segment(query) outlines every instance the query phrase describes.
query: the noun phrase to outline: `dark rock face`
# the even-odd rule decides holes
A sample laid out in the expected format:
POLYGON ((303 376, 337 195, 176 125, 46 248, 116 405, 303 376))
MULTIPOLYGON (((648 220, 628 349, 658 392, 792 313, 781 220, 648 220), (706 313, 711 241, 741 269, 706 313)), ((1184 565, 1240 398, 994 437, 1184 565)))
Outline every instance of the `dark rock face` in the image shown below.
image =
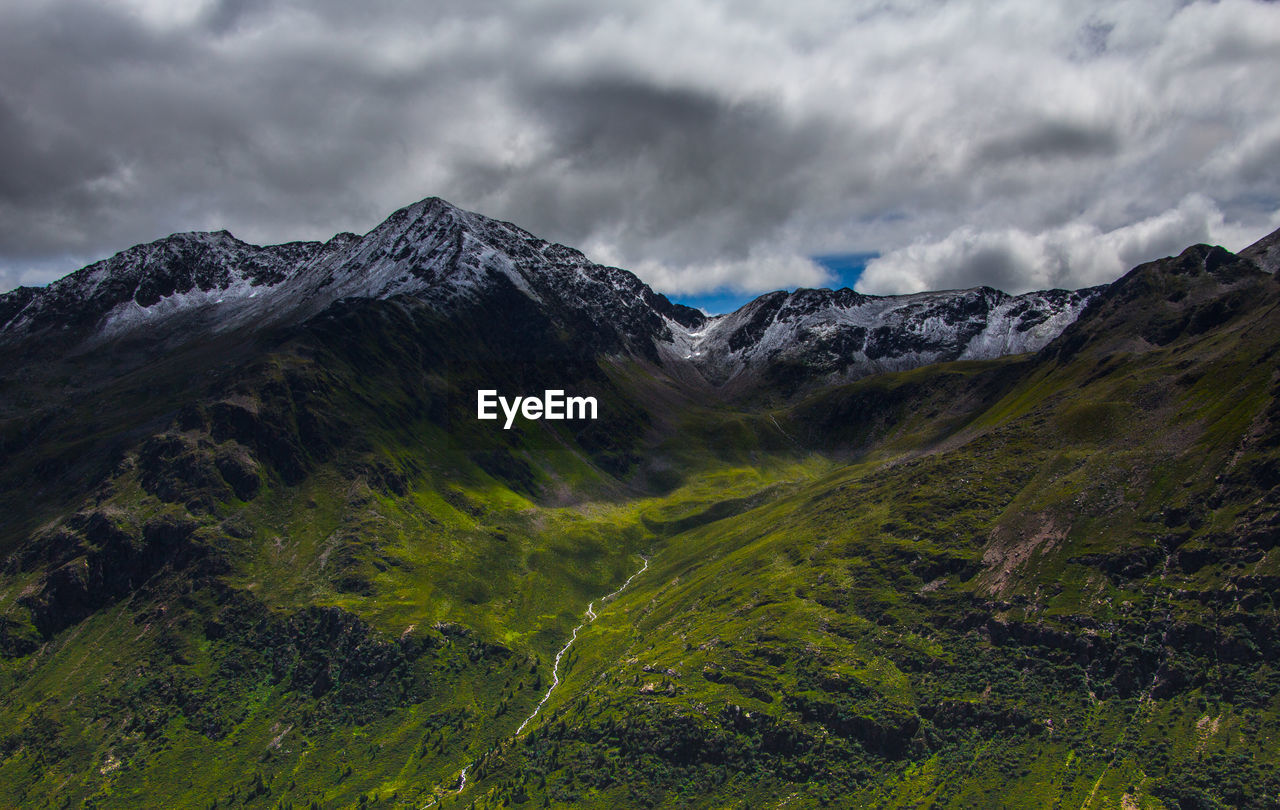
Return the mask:
POLYGON ((302 242, 260 247, 241 242, 225 231, 210 233, 184 233, 126 250, 110 258, 86 267, 42 289, 21 288, 0 298, 0 342, 18 337, 37 336, 81 340, 91 335, 110 313, 128 311, 130 302, 145 311, 168 299, 196 294, 197 299, 217 300, 217 293, 226 293, 234 284, 247 289, 278 284, 325 250, 325 244, 302 242))
POLYGON ((34 546, 50 563, 37 591, 17 600, 30 611, 35 628, 46 638, 132 593, 167 568, 177 570, 202 562, 211 573, 222 569, 221 563, 212 556, 209 547, 195 537, 198 526, 193 520, 180 514, 161 514, 140 525, 131 515, 98 510, 75 515, 34 546))
POLYGON ((140 448, 138 458, 139 479, 145 491, 168 503, 184 503, 194 512, 210 512, 216 502, 226 500, 233 496, 247 502, 256 495, 260 486, 259 465, 244 446, 232 440, 216 445, 206 436, 168 433, 151 437, 140 448))
POLYGON ((1280 230, 1277 230, 1241 251, 1239 256, 1253 262, 1264 271, 1273 274, 1280 270, 1280 230))
POLYGON ((985 359, 1040 350, 1074 320, 1100 289, 1074 291, 1055 290, 1011 296, 989 288, 887 297, 868 296, 846 289, 768 293, 729 315, 714 319, 676 345, 684 349, 683 359, 695 366, 712 385, 759 386, 787 393, 812 385, 860 378, 880 372, 907 370, 931 363, 962 359, 985 359))
POLYGON ((1066 328, 1051 351, 1062 361, 1068 361, 1087 346, 1106 352, 1109 347, 1131 351, 1141 344, 1160 348, 1181 339, 1195 336, 1217 327, 1247 308, 1256 292, 1254 283, 1268 279, 1255 262, 1214 246, 1194 245, 1178 255, 1139 265, 1092 298, 1081 318, 1066 328))
POLYGON ((730 351, 739 351, 755 345, 762 340, 767 329, 777 319, 789 297, 785 292, 780 291, 767 294, 751 302, 733 314, 743 316, 738 319, 740 323, 729 335, 726 341, 730 351))
POLYGON ((19 287, 11 291, 0 295, 0 330, 2 330, 42 292, 42 288, 28 287, 19 287))
MULTIPOLYGON (((197 341, 238 329, 254 331, 293 326, 346 300, 387 300, 410 295, 447 317, 471 306, 521 295, 560 331, 569 334, 598 355, 628 356, 669 366, 690 367, 712 385, 761 377, 773 381, 851 377, 966 357, 980 359, 1039 349, 1073 319, 1093 292, 1050 291, 1012 298, 989 288, 883 299, 844 289, 768 293, 730 315, 711 318, 656 293, 628 271, 594 264, 577 250, 541 240, 518 227, 460 210, 435 197, 399 210, 367 235, 340 234, 331 240, 258 247, 242 243, 226 232, 181 234, 127 250, 39 290, 19 289, 0 297, 0 344, 82 351, 120 339, 165 335, 166 345, 197 341)), ((492 313, 495 327, 518 329, 521 324, 500 310, 492 313)))

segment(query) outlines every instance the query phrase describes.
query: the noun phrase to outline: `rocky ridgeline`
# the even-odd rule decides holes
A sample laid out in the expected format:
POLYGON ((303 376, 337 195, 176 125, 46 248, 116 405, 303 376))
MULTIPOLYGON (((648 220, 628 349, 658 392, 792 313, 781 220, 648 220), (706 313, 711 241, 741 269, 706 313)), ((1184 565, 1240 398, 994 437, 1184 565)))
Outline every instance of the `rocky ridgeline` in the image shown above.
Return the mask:
MULTIPOLYGON (((1015 297, 987 288, 884 297, 862 295, 848 289, 768 293, 730 314, 711 317, 670 301, 625 270, 594 264, 577 250, 544 241, 515 226, 461 210, 436 197, 402 208, 365 236, 342 233, 325 242, 298 242, 262 247, 246 244, 226 232, 180 234, 128 249, 40 289, 21 288, 0 296, 0 344, 54 346, 63 353, 122 338, 190 342, 239 329, 258 330, 300 323, 342 300, 411 297, 447 314, 466 304, 481 304, 516 291, 533 301, 555 324, 601 353, 660 362, 681 379, 702 385, 748 387, 758 383, 794 387, 959 359, 984 359, 1039 350, 1076 319, 1098 290, 1033 292, 1015 297)), ((491 328, 510 328, 499 317, 491 328)))

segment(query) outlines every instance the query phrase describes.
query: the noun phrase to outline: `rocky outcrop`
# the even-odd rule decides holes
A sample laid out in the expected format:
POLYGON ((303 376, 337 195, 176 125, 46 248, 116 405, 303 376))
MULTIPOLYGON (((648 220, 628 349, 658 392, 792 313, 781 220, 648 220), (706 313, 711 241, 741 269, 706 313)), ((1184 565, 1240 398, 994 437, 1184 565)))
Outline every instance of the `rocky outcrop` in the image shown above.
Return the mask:
MULTIPOLYGON (((341 234, 331 240, 260 247, 241 242, 226 232, 181 234, 130 249, 70 275, 41 290, 22 288, 0 298, 0 344, 46 346, 50 340, 65 351, 149 335, 176 344, 210 338, 237 329, 253 331, 295 325, 345 300, 391 300, 409 295, 447 317, 471 306, 521 310, 509 304, 512 294, 525 298, 556 329, 600 355, 625 356, 666 365, 675 377, 740 388, 761 384, 788 389, 953 359, 981 359, 1038 350, 1073 320, 1096 291, 1052 291, 1013 296, 988 288, 880 298, 844 289, 768 293, 729 315, 711 317, 668 300, 625 270, 594 264, 577 250, 542 240, 515 226, 461 210, 435 197, 399 210, 365 236, 341 234)), ((494 328, 519 329, 522 319, 493 318, 494 328)))
POLYGON ((217 503, 237 498, 246 502, 256 496, 261 485, 259 466, 246 447, 233 440, 216 444, 206 435, 171 432, 151 437, 139 448, 137 465, 139 480, 144 490, 165 502, 185 504, 193 512, 211 513, 217 503))
POLYGON ((183 512, 169 511, 144 520, 117 510, 98 509, 77 514, 53 530, 36 538, 18 564, 30 568, 38 565, 45 570, 34 590, 18 598, 18 602, 29 610, 35 627, 46 639, 101 609, 132 594, 164 571, 198 568, 211 575, 227 570, 197 523, 183 512))
POLYGON ((1259 240, 1240 252, 1240 256, 1253 262, 1266 272, 1276 274, 1280 269, 1280 229, 1259 240))
POLYGON ((667 350, 673 362, 689 362, 713 385, 735 388, 759 386, 788 393, 815 384, 853 380, 881 372, 907 370, 928 364, 959 359, 986 359, 1040 350, 1074 320, 1101 288, 1072 291, 1055 290, 1011 296, 990 288, 885 297, 865 296, 850 290, 799 290, 793 293, 775 292, 758 298, 733 313, 710 319, 696 330, 683 331, 667 350))

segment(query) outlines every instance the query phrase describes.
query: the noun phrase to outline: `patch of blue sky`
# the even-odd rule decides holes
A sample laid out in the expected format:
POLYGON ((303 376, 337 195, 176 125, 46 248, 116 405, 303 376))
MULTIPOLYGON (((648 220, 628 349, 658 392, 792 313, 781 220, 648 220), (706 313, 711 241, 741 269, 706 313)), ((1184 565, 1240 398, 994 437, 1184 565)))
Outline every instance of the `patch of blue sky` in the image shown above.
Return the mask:
MULTIPOLYGON (((879 253, 836 253, 811 256, 812 260, 827 270, 831 280, 828 286, 832 288, 853 287, 860 277, 868 262, 877 257, 879 253)), ((699 309, 711 315, 732 312, 757 297, 762 293, 748 293, 722 288, 700 295, 668 296, 675 302, 699 309)), ((794 292, 795 286, 784 288, 794 292)))

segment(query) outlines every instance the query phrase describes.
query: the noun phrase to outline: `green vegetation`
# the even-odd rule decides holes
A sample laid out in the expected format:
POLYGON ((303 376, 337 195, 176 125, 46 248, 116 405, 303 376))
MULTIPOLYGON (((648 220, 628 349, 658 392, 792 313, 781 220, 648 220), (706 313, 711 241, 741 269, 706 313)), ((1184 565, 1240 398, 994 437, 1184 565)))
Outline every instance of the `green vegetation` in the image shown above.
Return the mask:
MULTIPOLYGON (((113 807, 460 807, 1270 807, 1280 795, 1280 558, 1279 285, 1269 276, 1186 256, 1134 272, 1043 354, 992 362, 944 364, 809 393, 794 401, 696 399, 646 366, 579 357, 563 337, 513 338, 441 324, 404 301, 350 307, 223 369, 219 382, 193 401, 178 398, 187 383, 161 376, 169 401, 148 406, 145 432, 124 436, 99 425, 113 452, 75 466, 107 470, 65 504, 43 496, 4 529, 6 561, 0 588, 0 806, 113 807), (505 376, 594 392, 611 421, 590 425, 537 423, 504 433, 466 418, 476 384, 505 376), (597 618, 583 626, 559 666, 560 685, 522 736, 513 735, 553 680, 552 663, 592 601, 597 618), (601 603, 635 571, 643 554, 650 566, 614 599, 601 603)), ((83 429, 64 428, 29 446, 29 454, 95 446, 83 429)), ((39 478, 36 456, 14 463, 39 478)))

